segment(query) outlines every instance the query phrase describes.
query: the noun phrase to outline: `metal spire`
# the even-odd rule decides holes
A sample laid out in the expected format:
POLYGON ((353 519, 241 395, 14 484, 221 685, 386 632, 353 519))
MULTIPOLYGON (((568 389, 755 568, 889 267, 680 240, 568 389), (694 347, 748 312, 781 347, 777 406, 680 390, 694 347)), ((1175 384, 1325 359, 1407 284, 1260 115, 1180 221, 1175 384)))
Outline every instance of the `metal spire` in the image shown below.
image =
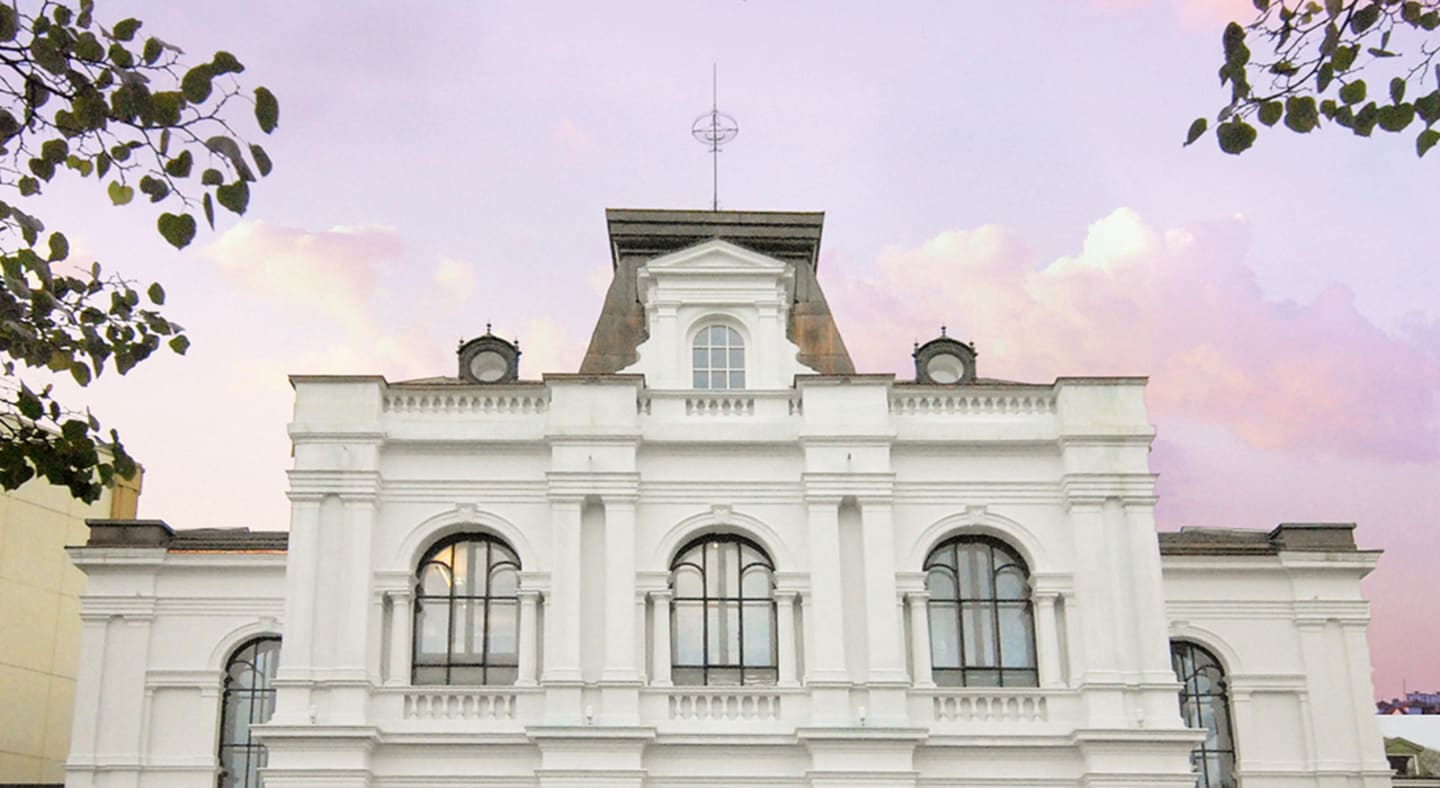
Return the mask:
POLYGON ((710 112, 700 115, 692 124, 692 136, 707 146, 712 156, 712 210, 718 211, 718 155, 721 151, 721 147, 735 138, 739 131, 738 124, 733 117, 718 110, 718 67, 712 63, 712 108, 710 112))

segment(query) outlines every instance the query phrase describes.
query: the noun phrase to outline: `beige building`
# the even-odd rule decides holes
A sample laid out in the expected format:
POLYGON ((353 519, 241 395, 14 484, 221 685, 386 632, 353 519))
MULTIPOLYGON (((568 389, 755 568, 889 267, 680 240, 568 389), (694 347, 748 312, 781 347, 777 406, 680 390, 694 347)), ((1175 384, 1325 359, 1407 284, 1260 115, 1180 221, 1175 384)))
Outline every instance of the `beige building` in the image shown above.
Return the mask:
POLYGON ((140 489, 140 478, 105 491, 92 505, 73 499, 65 488, 34 480, 15 491, 0 494, 0 784, 63 783, 63 766, 69 746, 77 657, 80 638, 79 598, 85 586, 85 575, 70 563, 64 546, 84 544, 89 536, 85 518, 135 517, 140 489))

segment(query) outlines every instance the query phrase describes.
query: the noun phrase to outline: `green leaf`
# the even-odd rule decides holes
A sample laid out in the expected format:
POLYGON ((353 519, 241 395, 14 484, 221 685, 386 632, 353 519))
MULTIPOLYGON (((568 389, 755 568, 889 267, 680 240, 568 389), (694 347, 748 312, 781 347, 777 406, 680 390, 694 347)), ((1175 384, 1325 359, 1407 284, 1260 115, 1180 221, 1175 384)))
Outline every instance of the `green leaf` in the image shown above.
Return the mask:
POLYGON ((32 420, 41 418, 43 414, 43 407, 39 399, 35 394, 22 384, 17 396, 17 406, 22 415, 32 420))
POLYGON ((1415 100, 1414 104, 1417 113, 1425 122, 1428 127, 1440 120, 1440 90, 1436 90, 1415 100))
POLYGON ((21 195, 26 196, 34 195, 40 191, 39 181, 35 178, 30 176, 23 176, 18 183, 18 188, 21 195))
MULTIPOLYGON (((1201 117, 1192 122, 1188 130, 1184 144, 1186 147, 1194 142, 1204 134, 1208 126, 1207 118, 1201 117)), ((265 169, 262 168, 262 174, 265 169)))
POLYGON ((1258 117, 1261 123, 1268 127, 1270 127, 1280 120, 1283 114, 1283 103, 1277 100, 1274 100, 1263 103, 1259 108, 1258 117))
POLYGON ((142 21, 132 18, 128 18, 116 23, 112 31, 112 35, 115 40, 122 41, 128 41, 132 39, 142 24, 142 21))
POLYGON ((76 383, 81 386, 87 386, 92 380, 91 372, 88 366, 82 362, 77 362, 70 365, 68 369, 76 383))
POLYGON ((169 186, 163 180, 147 175, 142 177, 139 183, 139 190, 150 197, 150 202, 155 203, 161 201, 169 194, 169 186))
POLYGON ((1418 134, 1416 142, 1417 156, 1422 157, 1440 141, 1440 131, 1432 129, 1427 129, 1418 134))
POLYGON ((214 219, 214 207, 212 198, 210 193, 206 192, 203 196, 202 201, 202 206, 205 217, 211 230, 215 228, 214 219))
POLYGON ((1416 113, 1412 104, 1400 104, 1380 107, 1377 113, 1377 123, 1383 129, 1390 132, 1398 132, 1406 128, 1414 120, 1416 113))
POLYGON ((1321 93, 1325 92, 1333 80, 1335 73, 1335 68, 1329 63, 1323 63, 1317 71, 1317 92, 1321 93))
POLYGON ((172 159, 165 164, 164 169, 167 174, 173 177, 180 178, 185 178, 189 176, 193 165, 193 156, 189 150, 183 150, 177 158, 172 159))
POLYGON ((224 183, 224 176, 220 171, 212 168, 208 168, 201 174, 201 184, 205 186, 217 186, 224 183))
POLYGON ((183 356, 190 345, 188 338, 183 335, 178 335, 171 339, 168 344, 172 351, 183 356))
POLYGON ((237 142, 232 138, 221 135, 211 137, 205 141, 206 148, 225 157, 229 162, 241 179, 248 181, 254 180, 254 176, 247 163, 237 142))
POLYGON ((73 46, 74 55, 79 59, 91 63, 97 63, 103 61, 106 53, 106 49, 93 34, 88 31, 81 34, 76 40, 73 46))
POLYGON ((220 75, 230 73, 240 73, 244 71, 244 67, 233 54, 225 51, 217 51, 210 64, 215 75, 220 75))
POLYGON ((103 178, 108 171, 112 163, 112 158, 108 153, 102 152, 95 157, 95 165, 97 178, 103 178))
POLYGON ((1423 10, 1421 3, 1414 0, 1410 0, 1402 4, 1401 15, 1402 20, 1413 26, 1419 25, 1423 10))
POLYGON ((1251 147, 1257 136, 1256 129, 1243 121, 1236 119, 1220 125, 1216 129, 1218 143, 1221 150, 1229 154, 1236 155, 1251 147))
POLYGON ((211 95, 213 73, 209 64, 202 64, 189 69, 181 80, 181 89, 184 96, 189 102, 197 104, 204 102, 211 95))
POLYGON ((157 228, 164 239, 178 249, 182 249, 192 241, 196 233, 196 223, 193 217, 188 214, 180 214, 162 213, 157 219, 157 228))
POLYGON ((156 282, 151 284, 147 291, 147 295, 152 303, 159 306, 164 304, 165 296, 164 290, 160 283, 156 282))
POLYGON ((1365 7, 1355 11, 1352 15, 1350 21, 1350 29, 1356 34, 1361 34, 1377 22, 1381 12, 1380 3, 1373 2, 1365 7))
POLYGON ((147 65, 154 65, 159 59, 163 53, 164 48, 163 43, 153 37, 149 37, 146 41, 143 47, 142 54, 142 58, 147 65))
POLYGON ((1315 128, 1318 123, 1318 109, 1315 99, 1311 96, 1291 96, 1286 99, 1284 122, 1286 126, 1297 133, 1307 133, 1315 128))
POLYGON ((113 204, 118 206, 127 204, 133 199, 134 193, 134 189, 117 181, 112 181, 107 190, 113 204))
POLYGON ((249 147, 261 176, 268 176, 273 168, 271 160, 261 146, 252 143, 249 147))
POLYGON ((55 262, 63 260, 67 258, 69 254, 69 248, 68 241, 62 233, 56 232, 51 234, 49 241, 50 261, 55 262))
POLYGON ((272 92, 263 86, 255 89, 255 115, 260 128, 267 134, 271 133, 278 125, 278 103, 272 92))
POLYGON ((1343 86, 1339 92, 1340 99, 1347 104, 1353 105, 1364 101, 1366 97, 1367 87, 1364 80, 1356 80, 1343 86))
POLYGON ((1403 101, 1406 90, 1406 81, 1402 78, 1396 77, 1391 80, 1390 87, 1390 95, 1393 103, 1398 104, 1403 101))
POLYGON ((134 57, 132 53, 121 44, 115 43, 110 46, 108 50, 109 58, 113 64, 123 69, 128 69, 134 66, 134 57))
POLYGON ((1244 28, 1237 23, 1232 21, 1226 27, 1222 35, 1222 45, 1226 64, 1234 65, 1243 65, 1248 59, 1249 52, 1244 43, 1246 35, 1244 28))
POLYGON ((215 198, 220 205, 237 214, 243 215, 248 204, 248 186, 244 180, 237 180, 232 184, 220 186, 215 190, 215 198))
POLYGON ((18 32, 18 26, 16 13, 13 7, 7 6, 0 6, 0 41, 8 41, 13 40, 18 32))
POLYGON ((62 139, 51 139, 45 141, 41 147, 41 157, 47 161, 54 163, 62 162, 68 156, 69 152, 68 144, 62 139))
POLYGON ((1376 104, 1372 101, 1368 103, 1355 114, 1352 126, 1352 130, 1357 136, 1369 137, 1377 122, 1378 112, 1376 104))
POLYGON ((1325 10, 1328 16, 1332 17, 1332 18, 1339 15, 1343 9, 1344 0, 1325 0, 1325 10))

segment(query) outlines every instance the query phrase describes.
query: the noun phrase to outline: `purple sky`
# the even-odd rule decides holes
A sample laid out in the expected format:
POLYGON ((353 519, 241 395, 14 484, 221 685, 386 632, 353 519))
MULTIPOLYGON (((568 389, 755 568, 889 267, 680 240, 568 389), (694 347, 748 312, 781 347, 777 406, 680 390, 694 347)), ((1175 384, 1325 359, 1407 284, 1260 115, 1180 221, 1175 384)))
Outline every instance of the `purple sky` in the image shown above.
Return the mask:
POLYGON ((982 374, 1045 381, 1062 374, 1150 374, 1163 529, 1191 523, 1267 529, 1280 521, 1358 521, 1361 546, 1388 551, 1365 588, 1374 601, 1371 640, 1378 694, 1440 685, 1440 574, 1433 571, 1440 540, 1440 269, 1434 249, 1436 155, 1417 162, 1410 133, 1360 143, 1338 128, 1303 137, 1271 131, 1243 158, 1223 156, 1209 139, 1187 150, 1179 145, 1189 121, 1218 107, 1219 31, 1249 0, 1106 0, 1004 3, 880 3, 726 1, 646 3, 262 2, 239 4, 102 2, 103 22, 131 15, 200 59, 223 47, 246 63, 245 85, 267 84, 281 99, 281 128, 265 143, 277 170, 254 191, 245 223, 230 218, 181 254, 163 245, 146 206, 113 209, 94 183, 54 183, 39 211, 83 253, 136 278, 165 282, 172 316, 191 331, 190 355, 151 360, 119 383, 110 374, 83 395, 148 468, 140 513, 182 527, 287 528, 289 372, 380 372, 394 379, 452 372, 455 341, 494 327, 523 341, 525 376, 574 369, 596 315, 608 269, 604 207, 708 208, 711 164, 687 128, 709 106, 711 62, 720 64, 720 103, 743 128, 720 162, 722 208, 827 212, 820 276, 859 368, 904 373, 913 340, 929 338, 942 322, 979 345, 982 374))

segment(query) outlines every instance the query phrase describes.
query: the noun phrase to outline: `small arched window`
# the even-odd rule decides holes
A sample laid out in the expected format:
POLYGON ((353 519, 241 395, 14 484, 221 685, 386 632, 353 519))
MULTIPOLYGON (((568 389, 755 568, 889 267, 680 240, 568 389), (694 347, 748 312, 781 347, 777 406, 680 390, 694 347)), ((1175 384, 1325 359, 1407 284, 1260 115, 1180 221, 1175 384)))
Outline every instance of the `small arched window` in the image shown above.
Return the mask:
POLYGON ((694 540, 681 549, 671 566, 672 612, 672 678, 677 685, 730 686, 739 685, 768 685, 777 682, 777 656, 773 575, 774 565, 762 548, 746 538, 729 534, 712 534, 694 540))
POLYGON ((743 339, 737 331, 725 325, 711 325, 700 329, 695 338, 692 351, 693 385, 695 389, 741 389, 745 387, 745 351, 743 339))
POLYGON ((275 691, 273 684, 278 664, 281 641, 278 637, 269 636, 251 639, 235 650, 226 663, 218 751, 220 769, 217 784, 218 788, 260 788, 259 770, 267 764, 267 748, 251 739, 250 725, 268 722, 275 710, 275 691))
POLYGON ((1179 696, 1182 719, 1188 727, 1206 730, 1208 737, 1192 751, 1192 765, 1197 777, 1197 788, 1234 788, 1237 784, 1235 777, 1235 748, 1224 668, 1214 654, 1199 645, 1186 641, 1173 641, 1172 646, 1172 663, 1177 678, 1182 684, 1179 696))
POLYGON ((941 686, 1006 687, 1033 687, 1038 685, 1034 630, 1028 570, 1020 556, 1006 544, 990 537, 965 535, 947 540, 931 551, 924 565, 930 599, 928 608, 934 682, 941 686))
POLYGON ((462 534, 442 541, 428 551, 418 566, 415 610, 413 684, 513 684, 517 676, 519 627, 518 614, 519 560, 513 551, 503 543, 484 534, 462 534))

